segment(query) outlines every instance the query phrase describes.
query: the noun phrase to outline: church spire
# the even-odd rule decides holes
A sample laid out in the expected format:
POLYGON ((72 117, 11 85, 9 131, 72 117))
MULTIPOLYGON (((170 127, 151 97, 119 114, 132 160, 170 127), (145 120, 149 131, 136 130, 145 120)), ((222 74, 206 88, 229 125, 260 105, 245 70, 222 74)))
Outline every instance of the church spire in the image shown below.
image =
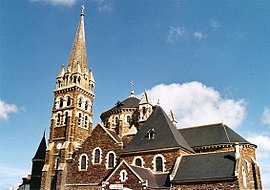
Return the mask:
POLYGON ((79 71, 78 67, 80 67, 82 73, 80 74, 87 74, 88 66, 87 62, 86 47, 85 37, 84 20, 84 1, 82 4, 82 10, 80 16, 80 20, 76 34, 73 44, 70 56, 67 67, 70 71, 71 73, 75 73, 79 71))

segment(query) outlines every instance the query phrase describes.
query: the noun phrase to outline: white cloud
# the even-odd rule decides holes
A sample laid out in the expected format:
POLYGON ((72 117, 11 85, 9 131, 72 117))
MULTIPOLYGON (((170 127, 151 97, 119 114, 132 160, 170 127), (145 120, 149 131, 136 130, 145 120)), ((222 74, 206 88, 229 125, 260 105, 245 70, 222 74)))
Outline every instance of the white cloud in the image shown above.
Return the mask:
POLYGON ((199 41, 205 38, 207 35, 202 32, 199 32, 197 31, 193 33, 193 37, 199 41))
POLYGON ((209 23, 210 27, 214 30, 217 30, 221 25, 222 24, 218 21, 214 19, 211 19, 209 23))
POLYGON ((67 6, 71 6, 75 4, 76 0, 31 0, 29 1, 36 2, 42 2, 49 3, 53 5, 60 5, 67 6))
POLYGON ((263 123, 269 126, 270 126, 270 108, 265 108, 262 115, 261 119, 263 123))
POLYGON ((184 27, 179 27, 181 26, 176 27, 170 26, 169 34, 168 34, 166 42, 173 44, 174 43, 186 38, 187 36, 187 34, 184 27))
POLYGON ((257 157, 260 158, 269 158, 270 156, 270 137, 266 135, 262 134, 254 134, 246 139, 248 140, 248 141, 252 143, 257 145, 258 147, 257 152, 258 150, 257 154, 257 157))
POLYGON ((114 4, 114 1, 112 0, 93 0, 93 2, 96 2, 98 6, 98 10, 101 12, 112 12, 114 4))
POLYGON ((8 119, 8 115, 11 113, 16 113, 18 110, 17 106, 13 104, 8 104, 1 100, 0 101, 0 120, 6 120, 8 119))
POLYGON ((246 103, 244 99, 238 100, 228 99, 221 96, 220 93, 213 88, 212 87, 208 87, 200 82, 193 82, 178 84, 173 83, 168 85, 164 84, 160 84, 147 91, 152 100, 156 103, 158 99, 160 99, 161 107, 168 113, 171 108, 173 110, 178 122, 180 127, 200 125, 212 123, 223 122, 229 126, 234 128, 240 125, 245 117, 246 109, 246 103))

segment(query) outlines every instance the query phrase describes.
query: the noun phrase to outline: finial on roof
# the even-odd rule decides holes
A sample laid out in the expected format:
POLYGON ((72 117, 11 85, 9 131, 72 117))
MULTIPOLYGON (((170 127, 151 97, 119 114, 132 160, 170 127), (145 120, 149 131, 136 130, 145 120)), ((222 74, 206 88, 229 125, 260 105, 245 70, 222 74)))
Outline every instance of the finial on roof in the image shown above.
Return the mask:
POLYGON ((158 99, 157 104, 159 107, 160 105, 160 99, 158 99))
POLYGON ((132 80, 130 83, 132 88, 130 97, 135 97, 134 83, 132 80))
POLYGON ((177 121, 173 112, 171 108, 169 115, 169 118, 173 123, 176 127, 178 122, 179 121, 177 121))
POLYGON ((84 4, 84 0, 82 0, 82 7, 81 16, 84 16, 84 11, 85 7, 84 4))

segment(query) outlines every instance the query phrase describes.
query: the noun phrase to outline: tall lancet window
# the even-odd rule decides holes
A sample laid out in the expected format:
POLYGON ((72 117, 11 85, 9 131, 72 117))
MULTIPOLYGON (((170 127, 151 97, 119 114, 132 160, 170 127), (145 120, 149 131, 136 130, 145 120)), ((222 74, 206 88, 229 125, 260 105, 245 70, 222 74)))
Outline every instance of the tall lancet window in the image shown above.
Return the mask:
POLYGON ((79 113, 78 118, 78 126, 81 126, 82 115, 83 114, 79 113))
POLYGON ((100 164, 101 162, 101 149, 98 147, 94 149, 93 154, 93 164, 100 164))
POLYGON ((155 160, 155 171, 158 172, 163 172, 164 169, 163 166, 164 168, 163 163, 163 158, 161 156, 157 156, 155 160))
POLYGON ((63 106, 64 101, 61 97, 59 107, 62 108, 63 106))
POLYGON ((78 104, 79 107, 82 107, 82 99, 80 97, 78 104))
POLYGON ((68 97, 67 100, 67 106, 70 106, 71 104, 71 97, 68 97))
POLYGON ((59 125, 60 125, 61 114, 59 112, 57 115, 57 120, 56 124, 59 125))
POLYGON ((89 116, 85 115, 84 120, 84 127, 87 128, 88 126, 88 117, 89 116))
POLYGON ((85 110, 88 110, 88 101, 86 101, 85 104, 85 110))

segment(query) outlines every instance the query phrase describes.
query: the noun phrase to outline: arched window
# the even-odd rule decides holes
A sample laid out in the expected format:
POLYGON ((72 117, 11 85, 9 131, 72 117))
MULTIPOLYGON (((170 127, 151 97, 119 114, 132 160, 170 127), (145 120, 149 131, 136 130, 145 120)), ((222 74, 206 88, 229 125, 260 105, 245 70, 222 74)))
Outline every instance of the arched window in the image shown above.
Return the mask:
POLYGON ((155 161, 156 165, 155 163, 156 167, 155 169, 156 171, 157 172, 163 172, 163 158, 161 156, 157 156, 159 157, 156 157, 155 161))
POLYGON ((64 101, 61 97, 59 107, 62 108, 63 106, 64 101))
POLYGON ((56 124, 59 125, 60 125, 61 114, 59 112, 57 115, 57 120, 56 124))
POLYGON ((79 113, 78 118, 78 126, 81 126, 82 115, 83 114, 79 113))
POLYGON ((138 157, 135 161, 135 165, 141 167, 142 167, 142 160, 139 158, 138 157))
POLYGON ((147 138, 150 140, 155 138, 155 135, 156 133, 154 129, 150 129, 147 133, 147 138))
POLYGON ((108 166, 109 168, 113 168, 114 167, 115 157, 113 153, 109 153, 109 154, 108 158, 109 156, 108 161, 108 166))
POLYGON ((128 179, 127 175, 127 171, 125 170, 121 170, 120 173, 120 178, 119 178, 121 182, 126 182, 127 178, 128 179))
POLYGON ((68 111, 65 112, 65 117, 64 124, 67 124, 68 115, 68 111))
POLYGON ((134 157, 132 164, 139 167, 144 167, 144 161, 142 157, 141 156, 138 156, 134 157))
POLYGON ((68 97, 67 100, 67 106, 70 106, 71 104, 71 97, 68 97))
POLYGON ((82 107, 82 99, 80 97, 78 104, 79 107, 82 107))
POLYGON ((61 81, 59 79, 57 83, 58 83, 58 88, 62 87, 61 86, 61 81))
POLYGON ((84 154, 81 158, 81 167, 82 171, 84 169, 86 169, 86 157, 84 154))
POLYGON ((119 124, 119 120, 118 116, 115 116, 114 120, 115 118, 115 124, 118 125, 119 124))
POLYGON ((85 110, 88 110, 88 101, 86 101, 85 106, 85 110))
POLYGON ((98 147, 94 149, 92 154, 93 158, 92 162, 94 163, 92 164, 100 164, 101 162, 101 153, 102 153, 100 148, 98 147))
POLYGON ((127 122, 130 123, 131 122, 131 118, 129 114, 127 117, 127 122))
POLYGON ((143 115, 147 114, 146 113, 146 107, 143 106, 142 111, 143 115))
POLYGON ((85 115, 84 120, 84 127, 87 128, 88 126, 88 117, 89 116, 85 115))

